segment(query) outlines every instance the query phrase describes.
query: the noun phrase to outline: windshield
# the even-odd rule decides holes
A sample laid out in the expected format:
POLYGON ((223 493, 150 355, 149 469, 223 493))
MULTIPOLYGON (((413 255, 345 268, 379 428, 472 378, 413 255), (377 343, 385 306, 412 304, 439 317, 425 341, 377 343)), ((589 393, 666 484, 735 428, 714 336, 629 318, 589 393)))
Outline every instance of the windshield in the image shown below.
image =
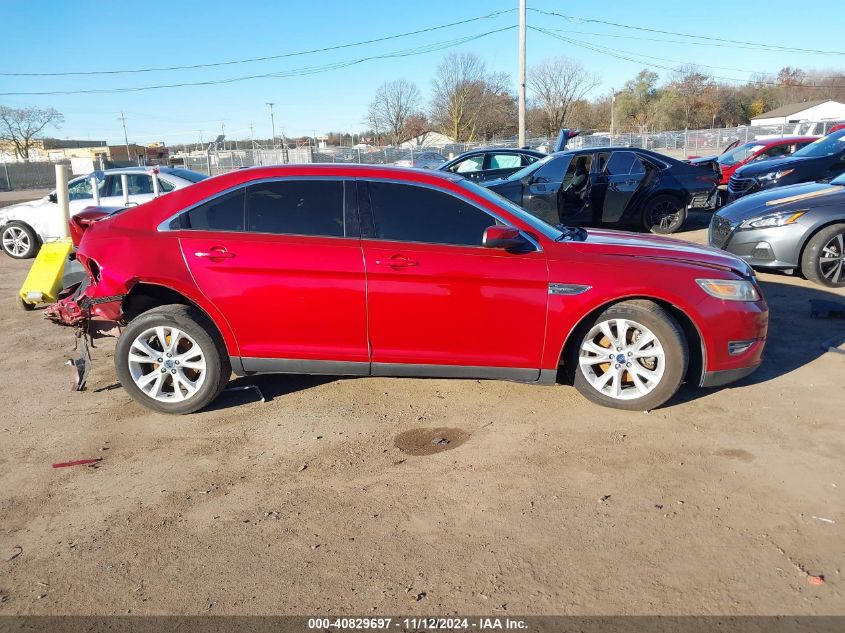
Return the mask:
POLYGON ((505 209, 511 214, 533 228, 538 232, 552 240, 558 240, 564 235, 559 229, 545 222, 531 214, 521 207, 497 193, 485 187, 479 185, 469 180, 459 180, 459 184, 479 196, 491 202, 497 206, 505 209))
POLYGON ((720 165, 729 166, 738 164, 752 156, 765 147, 764 145, 752 143, 748 143, 735 148, 732 150, 719 156, 717 161, 720 165))
POLYGON ((519 180, 535 171, 545 164, 552 160, 555 156, 549 155, 515 172, 506 178, 507 180, 512 181, 519 180))
POLYGON ((845 130, 841 130, 817 140, 792 154, 795 157, 822 157, 837 154, 845 150, 845 130))

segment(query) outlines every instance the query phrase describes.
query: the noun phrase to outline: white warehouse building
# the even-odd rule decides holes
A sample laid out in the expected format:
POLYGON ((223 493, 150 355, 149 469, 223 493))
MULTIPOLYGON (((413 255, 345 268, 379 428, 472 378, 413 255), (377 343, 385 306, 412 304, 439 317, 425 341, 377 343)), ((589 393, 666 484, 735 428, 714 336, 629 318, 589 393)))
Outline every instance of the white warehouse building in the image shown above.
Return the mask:
POLYGON ((808 121, 845 120, 845 104, 828 99, 789 104, 761 114, 751 119, 750 124, 754 126, 771 125, 778 125, 808 121))

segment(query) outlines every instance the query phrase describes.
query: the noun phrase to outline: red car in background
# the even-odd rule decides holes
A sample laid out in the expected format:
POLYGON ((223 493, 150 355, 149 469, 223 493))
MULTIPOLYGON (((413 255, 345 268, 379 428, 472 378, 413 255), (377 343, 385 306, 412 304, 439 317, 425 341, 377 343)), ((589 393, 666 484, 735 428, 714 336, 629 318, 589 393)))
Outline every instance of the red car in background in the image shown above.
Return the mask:
POLYGON ((719 174, 719 184, 726 186, 732 174, 738 169, 746 164, 790 155, 799 149, 817 140, 818 136, 786 136, 782 137, 760 139, 737 145, 730 145, 718 156, 692 158, 687 161, 691 164, 711 168, 719 174))
POLYGON ((493 378, 551 385, 563 377, 596 404, 631 410, 649 410, 669 400, 684 381, 703 386, 719 386, 748 375, 760 364, 767 331, 768 310, 751 268, 739 258, 720 251, 668 238, 550 225, 489 190, 450 172, 353 165, 295 165, 245 169, 214 177, 145 204, 76 226, 83 233, 77 256, 89 278, 47 313, 56 320, 93 331, 123 328, 115 352, 116 373, 127 392, 144 406, 167 413, 195 412, 216 398, 234 374, 291 373, 366 376, 493 378))

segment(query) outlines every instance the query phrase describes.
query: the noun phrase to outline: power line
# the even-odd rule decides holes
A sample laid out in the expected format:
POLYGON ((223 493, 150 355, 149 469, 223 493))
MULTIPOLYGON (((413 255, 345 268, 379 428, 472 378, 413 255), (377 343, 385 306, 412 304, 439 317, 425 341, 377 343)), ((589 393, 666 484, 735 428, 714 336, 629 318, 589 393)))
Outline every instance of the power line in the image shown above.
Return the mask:
POLYGON ((453 40, 382 54, 369 56, 358 59, 284 71, 221 79, 146 86, 105 89, 65 90, 26 92, 2 92, 0 96, 31 96, 122 93, 194 86, 226 84, 262 78, 283 78, 297 76, 311 75, 347 67, 374 60, 404 57, 434 52, 480 39, 487 36, 516 28, 516 24, 482 33, 453 40))
POLYGON ((641 27, 592 18, 584 18, 531 8, 530 10, 544 15, 558 17, 571 21, 582 23, 597 23, 622 28, 643 31, 660 34, 692 38, 718 42, 758 47, 769 50, 777 50, 787 52, 796 52, 831 55, 845 55, 844 51, 833 51, 801 48, 737 40, 669 31, 645 27, 641 27))
MULTIPOLYGON (((638 57, 654 59, 660 61, 676 63, 684 65, 690 65, 719 70, 723 70, 761 75, 767 75, 771 74, 770 72, 732 67, 725 67, 709 65, 704 63, 679 60, 655 56, 642 53, 613 48, 613 49, 604 46, 570 38, 565 40, 578 45, 584 45, 591 44, 599 48, 625 54, 638 56, 638 57)), ((550 29, 535 27, 537 31, 554 31, 558 33, 568 33, 564 30, 550 29)), ((817 77, 824 79, 836 79, 841 78, 845 79, 845 75, 817 77)), ((595 34, 601 36, 603 34, 595 34)), ((545 34, 550 35, 550 33, 545 34)))
POLYGON ((398 34, 391 35, 362 41, 314 49, 268 56, 218 62, 177 66, 130 69, 54 72, 0 72, 0 76, 25 77, 44 77, 123 74, 195 69, 225 66, 281 59, 349 48, 401 38, 439 30, 482 20, 491 19, 515 11, 514 9, 496 11, 488 14, 450 23, 398 34))
MULTIPOLYGON (((635 36, 631 35, 624 35, 613 33, 602 33, 565 29, 559 29, 542 27, 547 30, 562 33, 567 33, 577 35, 584 35, 640 41, 657 42, 662 44, 666 43, 710 47, 716 47, 732 49, 759 50, 772 53, 772 49, 766 47, 766 45, 749 45, 729 44, 713 42, 702 42, 687 40, 671 40, 664 38, 635 36)), ((815 52, 796 50, 792 50, 787 52, 800 53, 817 54, 815 52)))
MULTIPOLYGON (((582 42, 556 34, 539 27, 528 27, 550 37, 603 54, 649 67, 672 71, 676 71, 677 67, 667 66, 630 57, 622 54, 618 51, 582 42)), ((711 75, 715 79, 737 83, 767 85, 779 87, 793 85, 780 82, 775 82, 762 79, 744 79, 715 75, 711 75)), ((793 87, 821 89, 842 89, 842 85, 797 84, 793 87)), ((670 63, 676 61, 661 58, 651 58, 670 63)), ((696 66, 695 63, 690 62, 686 65, 696 66)), ((638 55, 633 52, 628 55, 638 55)), ((764 75, 769 73, 759 73, 764 75)))

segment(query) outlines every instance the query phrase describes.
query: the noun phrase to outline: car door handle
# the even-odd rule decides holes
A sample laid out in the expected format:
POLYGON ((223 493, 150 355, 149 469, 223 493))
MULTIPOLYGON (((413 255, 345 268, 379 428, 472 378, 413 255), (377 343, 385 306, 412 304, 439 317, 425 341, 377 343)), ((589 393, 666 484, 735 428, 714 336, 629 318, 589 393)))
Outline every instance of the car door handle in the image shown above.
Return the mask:
POLYGON ((194 255, 199 258, 220 259, 229 259, 235 257, 235 254, 222 247, 214 247, 205 252, 195 252, 194 255))
POLYGON ((403 268, 417 266, 418 262, 410 259, 406 256, 402 255, 393 255, 390 259, 382 260, 375 260, 376 265, 388 266, 392 268, 403 268))

